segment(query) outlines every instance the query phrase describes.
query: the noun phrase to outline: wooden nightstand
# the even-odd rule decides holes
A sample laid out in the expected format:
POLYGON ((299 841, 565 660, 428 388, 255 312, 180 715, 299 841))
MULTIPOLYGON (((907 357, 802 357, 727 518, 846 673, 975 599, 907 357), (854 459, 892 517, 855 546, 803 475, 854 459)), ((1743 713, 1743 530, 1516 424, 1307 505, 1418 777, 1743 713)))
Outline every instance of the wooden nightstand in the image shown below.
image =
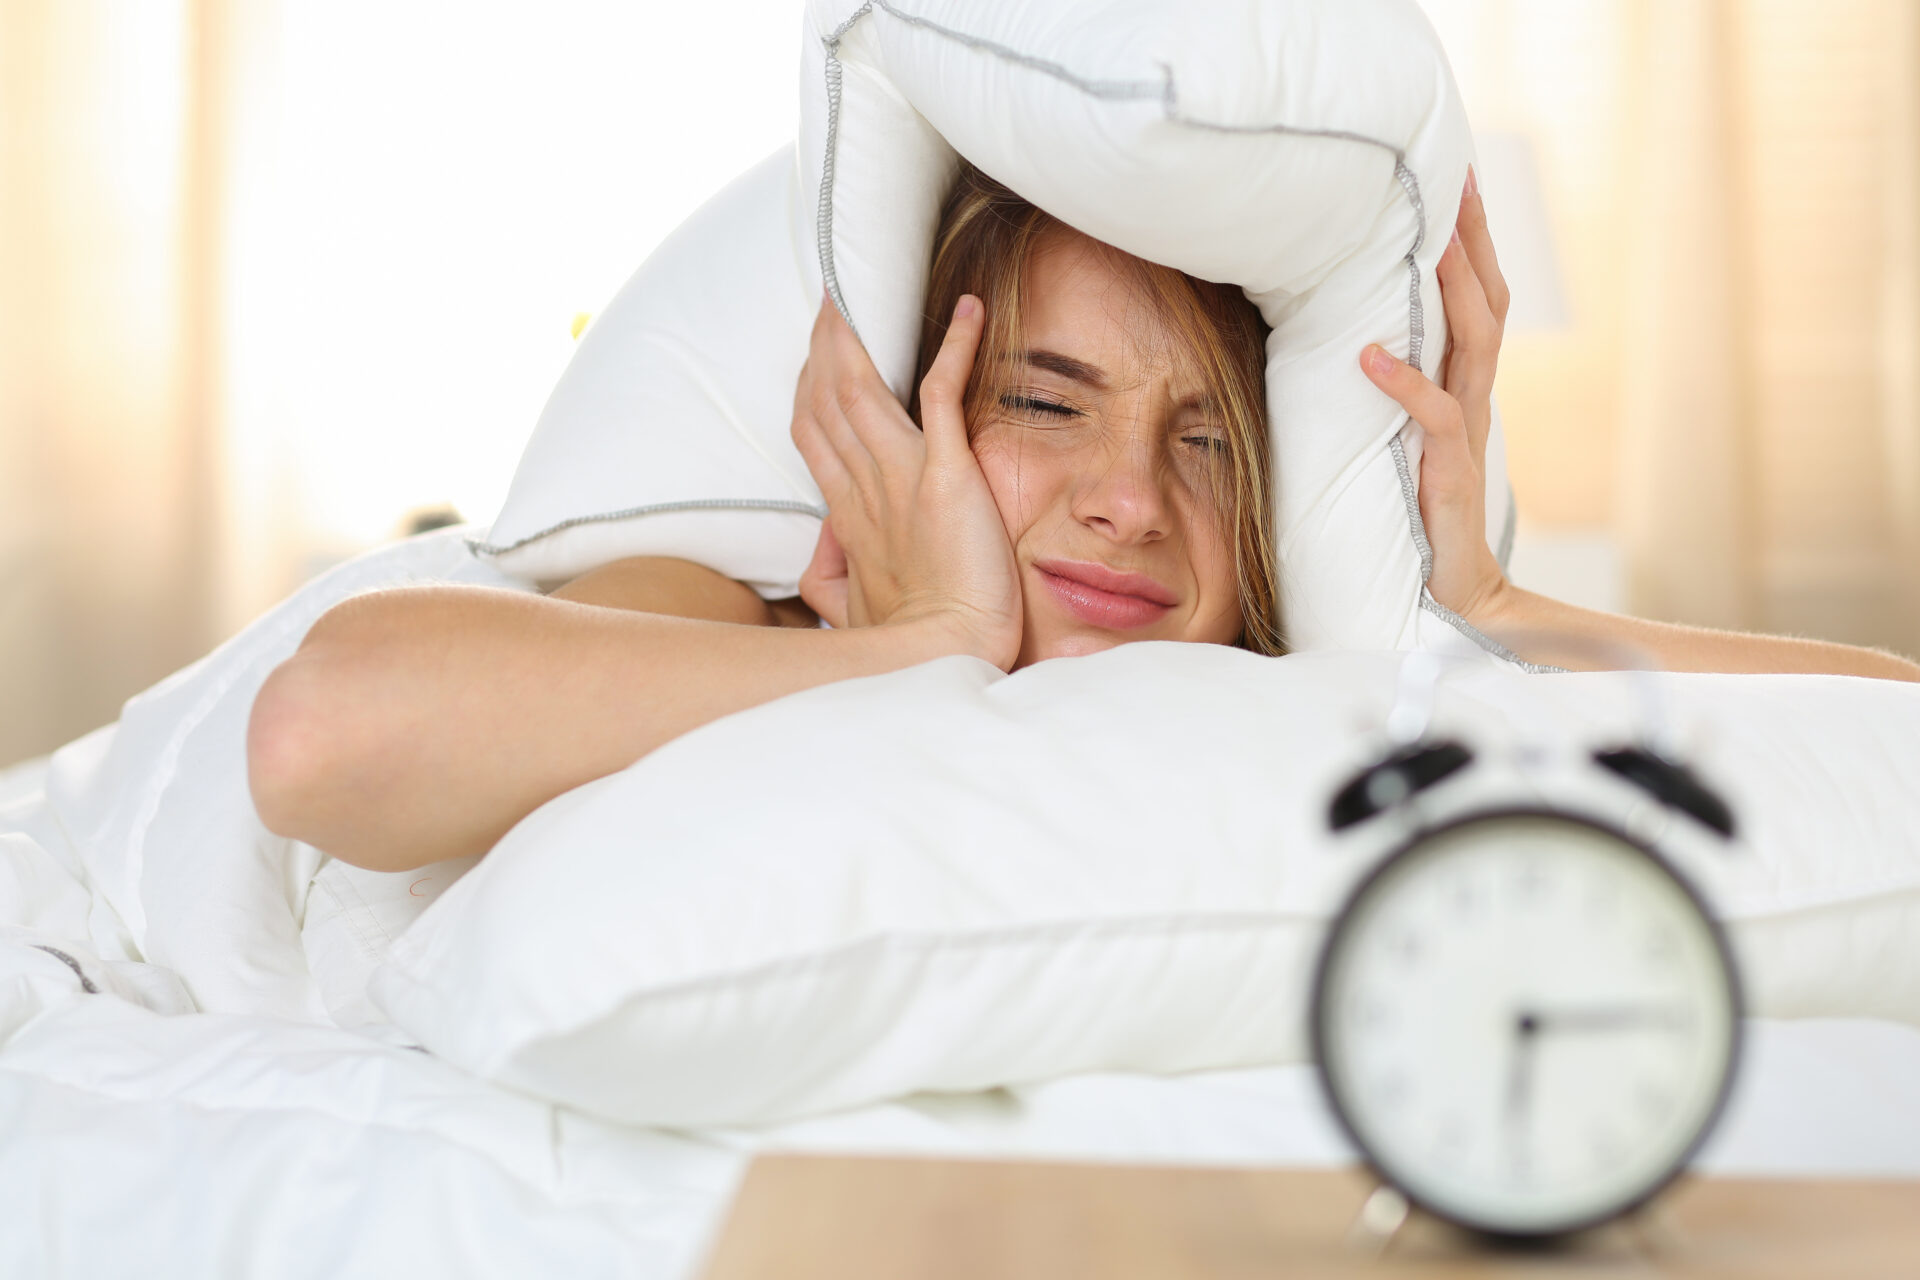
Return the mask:
POLYGON ((1550 1252, 1490 1248, 1417 1214, 1380 1254, 1353 1243, 1348 1232, 1374 1184, 1359 1170, 1272 1170, 773 1155, 752 1164, 704 1272, 705 1280, 996 1280, 1013 1277, 1154 1280, 1356 1275, 1447 1280, 1465 1276, 1614 1278, 1651 1276, 1825 1280, 1830 1277, 1920 1277, 1920 1182, 1688 1178, 1668 1191, 1652 1215, 1591 1233, 1550 1252))

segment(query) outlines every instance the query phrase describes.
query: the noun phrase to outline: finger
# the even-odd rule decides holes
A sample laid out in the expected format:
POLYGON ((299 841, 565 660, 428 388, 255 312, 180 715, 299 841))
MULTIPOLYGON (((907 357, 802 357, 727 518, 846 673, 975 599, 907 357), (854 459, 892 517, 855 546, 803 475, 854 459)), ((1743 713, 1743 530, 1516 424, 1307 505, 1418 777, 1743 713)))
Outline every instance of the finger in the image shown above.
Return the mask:
POLYGON ((830 506, 847 500, 852 483, 850 474, 809 409, 803 405, 797 410, 791 429, 791 437, 813 479, 830 506))
POLYGON ((1477 175, 1470 165, 1455 232, 1463 245, 1470 263, 1485 292, 1491 312, 1499 325, 1504 327, 1510 305, 1510 290, 1500 269, 1488 228, 1483 198, 1479 190, 1477 175))
POLYGON ((1501 340, 1501 330, 1460 238, 1456 235, 1440 259, 1437 270, 1451 341, 1441 387, 1466 405, 1491 393, 1501 340))
POLYGON ((813 333, 815 337, 831 332, 836 329, 848 329, 847 322, 832 298, 829 290, 823 282, 821 293, 821 305, 817 313, 813 333))
POLYGON ((1456 234, 1442 258, 1438 271, 1452 341, 1440 369, 1439 385, 1459 402, 1464 416, 1470 454, 1476 468, 1481 465, 1491 422, 1491 400, 1503 330, 1491 310, 1462 239, 1456 234))
MULTIPOLYGON (((1361 366, 1369 379, 1404 408, 1426 433, 1424 456, 1448 484, 1463 476, 1472 466, 1464 416, 1459 402, 1413 367, 1395 358, 1375 343, 1361 353, 1361 366)), ((1423 461, 1423 477, 1427 474, 1423 461)))
POLYGON ((854 426, 835 391, 825 388, 818 388, 813 398, 811 416, 819 425, 822 436, 849 474, 852 484, 864 494, 872 496, 882 491, 884 481, 881 464, 854 426))
POLYGON ((833 628, 847 627, 848 567, 845 553, 832 531, 830 522, 824 520, 810 562, 800 579, 801 598, 833 628))
POLYGON ((978 298, 968 293, 959 299, 939 351, 920 385, 920 400, 929 461, 950 461, 969 451, 964 410, 965 393, 973 369, 984 326, 984 306, 978 298))
POLYGON ((818 381, 850 402, 857 402, 874 387, 886 387, 863 343, 829 298, 824 300, 810 338, 808 365, 819 371, 818 381))
POLYGON ((799 432, 803 423, 809 423, 817 430, 821 443, 835 454, 848 483, 857 487, 870 498, 880 490, 880 466, 847 418, 847 401, 858 402, 859 395, 847 393, 848 343, 858 350, 860 342, 829 300, 823 302, 810 337, 809 351, 797 386, 794 425, 796 446, 800 443, 799 432))
POLYGON ((829 440, 857 480, 877 490, 886 471, 906 472, 919 464, 925 445, 917 430, 875 366, 863 343, 830 302, 824 302, 811 339, 806 372, 812 411, 829 440))
POLYGON ((865 346, 843 322, 827 336, 831 362, 831 392, 839 417, 861 446, 883 469, 897 469, 901 474, 919 465, 926 447, 921 434, 879 372, 865 346))

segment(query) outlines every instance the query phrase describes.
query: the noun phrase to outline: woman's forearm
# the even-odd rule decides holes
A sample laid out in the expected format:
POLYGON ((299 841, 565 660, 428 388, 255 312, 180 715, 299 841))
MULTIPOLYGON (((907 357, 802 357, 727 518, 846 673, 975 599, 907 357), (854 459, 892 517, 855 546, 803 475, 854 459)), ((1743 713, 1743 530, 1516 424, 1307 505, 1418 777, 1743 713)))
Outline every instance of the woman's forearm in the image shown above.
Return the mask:
POLYGON ((249 772, 257 808, 268 827, 357 865, 389 871, 486 851, 526 814, 565 791, 625 767, 663 743, 711 720, 818 684, 896 669, 967 649, 958 636, 935 620, 847 630, 811 630, 735 624, 600 607, 497 589, 439 585, 383 591, 351 599, 319 619, 299 653, 275 670, 256 701, 248 742, 249 772))
POLYGON ((1643 653, 1662 669, 1674 671, 1766 673, 1828 673, 1920 682, 1920 664, 1881 650, 1800 638, 1749 634, 1652 621, 1586 609, 1509 585, 1474 622, 1479 628, 1527 660, 1575 669, 1597 669, 1619 665, 1623 649, 1643 653))

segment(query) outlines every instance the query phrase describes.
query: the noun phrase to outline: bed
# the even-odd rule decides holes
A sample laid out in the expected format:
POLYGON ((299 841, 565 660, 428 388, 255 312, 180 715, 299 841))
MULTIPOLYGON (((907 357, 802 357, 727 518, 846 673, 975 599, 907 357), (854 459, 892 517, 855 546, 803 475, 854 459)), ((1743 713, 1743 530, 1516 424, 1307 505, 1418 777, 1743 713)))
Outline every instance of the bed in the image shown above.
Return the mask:
MULTIPOLYGON (((1100 1069, 982 1089, 926 1091, 748 1124, 628 1124, 488 1079, 428 1051, 366 999, 365 985, 404 931, 448 888, 414 873, 340 879, 338 863, 260 829, 232 768, 252 688, 330 602, 378 587, 435 580, 526 590, 473 554, 457 528, 402 542, 332 571, 201 662, 130 701, 119 723, 0 775, 0 1173, 10 1229, 0 1235, 0 1274, 256 1276, 695 1275, 750 1155, 767 1148, 1311 1167, 1351 1161, 1304 1061, 1171 1073, 1100 1069)), ((1727 1118, 1700 1161, 1711 1172, 1920 1177, 1920 1028, 1895 1017, 1769 1017, 1750 1021, 1749 1059, 1727 1118)))

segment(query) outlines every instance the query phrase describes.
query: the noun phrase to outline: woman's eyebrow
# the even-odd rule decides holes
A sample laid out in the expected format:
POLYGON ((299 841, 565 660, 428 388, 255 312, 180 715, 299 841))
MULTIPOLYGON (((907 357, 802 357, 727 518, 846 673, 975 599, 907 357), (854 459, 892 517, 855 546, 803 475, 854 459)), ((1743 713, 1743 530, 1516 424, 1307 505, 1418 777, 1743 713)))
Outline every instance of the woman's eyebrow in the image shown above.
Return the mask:
POLYGON ((1095 390, 1104 391, 1109 390, 1109 384, 1102 370, 1093 365, 1063 354, 1043 349, 1029 349, 1024 354, 1024 360, 1028 364, 1083 384, 1095 390))

